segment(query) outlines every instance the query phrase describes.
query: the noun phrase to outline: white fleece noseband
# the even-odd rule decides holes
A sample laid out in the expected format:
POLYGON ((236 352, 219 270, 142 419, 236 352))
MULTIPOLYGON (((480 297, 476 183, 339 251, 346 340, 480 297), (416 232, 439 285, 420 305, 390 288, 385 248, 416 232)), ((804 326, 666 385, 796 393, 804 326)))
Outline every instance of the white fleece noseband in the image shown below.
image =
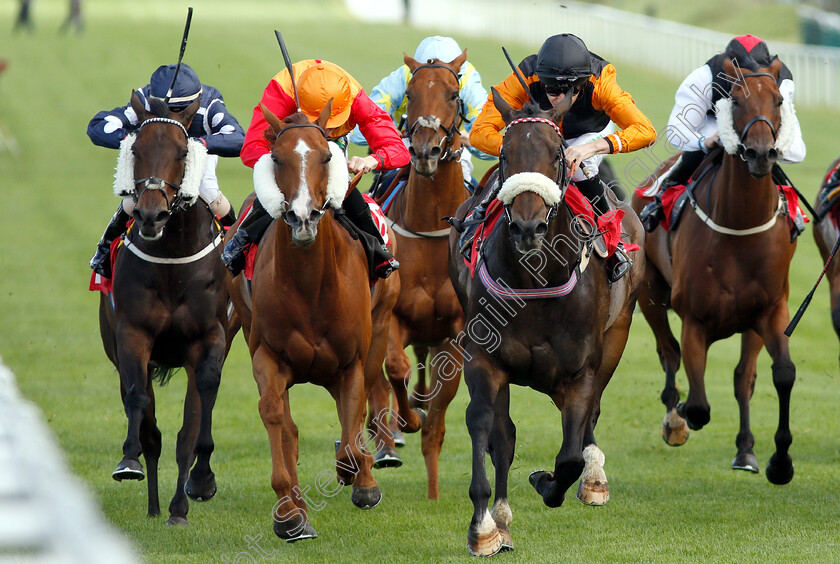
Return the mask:
POLYGON ((521 172, 513 175, 506 179, 497 197, 505 205, 510 205, 515 197, 526 191, 534 192, 540 196, 548 206, 553 206, 559 204, 562 199, 563 194, 558 185, 546 176, 540 173, 534 172, 521 172))
MULTIPOLYGON (((262 156, 254 166, 254 186, 256 194, 266 211, 275 219, 280 217, 289 208, 283 193, 277 185, 274 173, 274 163, 269 153, 262 156)), ((328 178, 326 190, 326 204, 336 209, 341 207, 349 185, 349 175, 346 156, 339 145, 331 141, 328 143, 332 156, 328 166, 328 178)))
MULTIPOLYGON (((190 138, 187 142, 187 154, 184 173, 180 186, 179 195, 188 205, 193 205, 199 194, 199 188, 204 172, 207 155, 207 150, 203 143, 190 138)), ((127 136, 121 141, 114 182, 114 194, 119 197, 136 196, 136 189, 134 171, 135 160, 131 149, 136 139, 136 135, 132 134, 127 136)))
MULTIPOLYGON (((719 141, 729 155, 737 155, 740 142, 740 137, 735 128, 732 110, 732 98, 721 98, 715 105, 715 111, 719 134, 719 141)), ((780 125, 776 135, 774 147, 782 157, 795 141, 796 135, 792 123, 796 120, 792 101, 784 99, 780 109, 780 125)))

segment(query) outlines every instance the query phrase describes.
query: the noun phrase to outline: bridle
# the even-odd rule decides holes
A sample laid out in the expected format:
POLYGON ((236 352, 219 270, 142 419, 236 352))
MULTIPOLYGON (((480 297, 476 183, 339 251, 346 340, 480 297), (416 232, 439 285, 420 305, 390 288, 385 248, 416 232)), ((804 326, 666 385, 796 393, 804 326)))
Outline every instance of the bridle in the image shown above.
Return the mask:
MULTIPOLYGON (((543 123, 549 125, 553 128, 561 142, 558 146, 557 155, 561 164, 558 168, 557 176, 553 179, 555 184, 559 187, 563 196, 568 187, 569 183, 566 179, 566 164, 563 147, 563 140, 562 133, 558 125, 548 119, 540 117, 523 117, 513 120, 507 124, 503 138, 509 131, 511 126, 524 123, 543 123)), ((505 169, 507 160, 503 141, 499 159, 498 187, 502 187, 506 179, 505 169)), ((545 220, 546 224, 556 217, 559 205, 563 203, 564 198, 561 196, 560 200, 556 204, 549 206, 545 220)), ((504 213, 509 223, 511 220, 510 208, 511 204, 504 204, 504 213)))
MULTIPOLYGON (((155 176, 150 176, 134 181, 135 189, 133 193, 133 199, 136 204, 144 192, 148 190, 160 190, 167 204, 167 212, 170 216, 173 212, 186 210, 186 201, 181 195, 181 184, 176 184, 162 178, 155 176), (164 189, 164 184, 174 189, 176 194, 171 201, 167 193, 164 189), (138 192, 135 187, 142 184, 142 190, 138 192)), ((189 136, 185 127, 182 123, 172 119, 160 117, 156 117, 145 120, 141 123, 138 129, 138 134, 146 124, 156 122, 170 124, 179 127, 188 141, 189 136)))
MULTIPOLYGON (((316 123, 309 122, 305 123, 289 124, 278 132, 275 138, 275 143, 283 133, 295 128, 311 127, 316 129, 322 134, 325 139, 328 139, 326 131, 316 123)), ((284 222, 291 227, 294 227, 287 217, 288 212, 290 209, 290 203, 285 200, 282 203, 282 209, 280 215, 284 222)), ((318 221, 325 214, 330 202, 329 198, 325 198, 324 204, 322 206, 318 211, 318 221)), ((271 156, 272 161, 277 165, 277 160, 272 151, 271 156)))
MULTIPOLYGON (((748 160, 745 157, 747 149, 744 143, 745 138, 750 128, 758 122, 764 122, 769 126, 775 144, 777 135, 776 134, 776 130, 771 120, 762 114, 759 114, 750 120, 739 134, 739 143, 737 149, 737 153, 744 161, 748 160)), ((743 74, 741 78, 756 77, 769 77, 776 81, 777 79, 775 76, 769 73, 761 72, 751 73, 743 74)))
MULTIPOLYGON (((464 118, 460 101, 459 100, 457 112, 452 124, 449 128, 445 128, 442 124, 440 118, 433 115, 429 116, 419 116, 411 126, 407 129, 406 136, 410 142, 413 135, 418 129, 427 128, 435 130, 439 129, 443 131, 444 137, 437 147, 443 152, 439 158, 439 162, 447 162, 460 159, 462 148, 455 151, 451 151, 451 143, 457 133, 464 118)), ((419 66, 412 71, 412 77, 418 71, 425 68, 439 68, 446 69, 454 75, 458 84, 460 84, 460 80, 458 74, 450 67, 444 64, 438 63, 427 63, 419 66)))

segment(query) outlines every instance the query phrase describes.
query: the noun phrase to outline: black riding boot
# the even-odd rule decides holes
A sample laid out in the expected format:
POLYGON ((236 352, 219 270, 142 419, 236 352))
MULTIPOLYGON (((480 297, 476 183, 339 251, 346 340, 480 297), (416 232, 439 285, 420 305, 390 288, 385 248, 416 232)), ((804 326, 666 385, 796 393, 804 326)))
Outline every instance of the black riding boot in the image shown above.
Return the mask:
POLYGON ((257 198, 255 199, 251 210, 231 239, 226 245, 222 255, 222 261, 233 276, 237 276, 246 265, 246 249, 249 244, 257 244, 273 220, 257 198))
POLYGON ((235 224, 237 219, 233 208, 232 206, 228 213, 224 216, 219 218, 219 223, 224 227, 230 227, 235 224))
MULTIPOLYGON (((596 218, 601 216, 609 212, 610 208, 605 192, 604 185, 597 175, 593 178, 575 182, 575 184, 584 196, 592 203, 596 218)), ((623 243, 619 241, 618 247, 614 253, 607 258, 606 263, 608 271, 608 277, 611 283, 616 282, 628 272, 632 263, 623 248, 623 243)))
POLYGON ((665 219, 665 215, 661 199, 662 194, 670 187, 678 185, 685 185, 706 155, 703 151, 686 151, 679 157, 667 178, 661 182, 659 190, 651 203, 647 204, 639 214, 640 219, 647 232, 653 232, 661 221, 665 219))
POLYGON ((400 265, 385 245, 382 236, 374 222, 369 206, 358 190, 352 190, 342 204, 347 218, 362 232, 360 238, 368 258, 370 279, 390 277, 392 272, 398 269, 400 265))
POLYGON ((123 209, 121 202, 118 209, 110 221, 97 245, 96 253, 90 261, 91 268, 97 273, 106 278, 112 278, 110 255, 110 246, 113 241, 125 233, 130 216, 123 209))

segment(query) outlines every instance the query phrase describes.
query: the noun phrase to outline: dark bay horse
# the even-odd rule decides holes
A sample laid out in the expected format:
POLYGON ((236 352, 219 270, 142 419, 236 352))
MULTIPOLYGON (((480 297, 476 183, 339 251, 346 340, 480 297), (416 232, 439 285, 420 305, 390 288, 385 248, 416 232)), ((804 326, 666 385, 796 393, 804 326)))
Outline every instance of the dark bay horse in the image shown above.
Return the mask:
MULTIPOLYGON (((817 208, 817 212, 821 215, 822 219, 813 226, 814 237, 823 261, 827 260, 840 234, 834 220, 823 208, 829 202, 823 202, 818 196, 817 200, 821 207, 817 208)), ((840 338, 840 260, 835 256, 828 268, 826 274, 829 284, 831 314, 832 324, 836 333, 840 338)), ((834 161, 826 172, 826 177, 840 165, 840 157, 834 161)))
POLYGON ((271 153, 262 157, 253 168, 256 194, 275 220, 261 241, 255 264, 251 293, 242 274, 227 281, 252 358, 253 372, 260 395, 259 412, 268 434, 272 458, 271 484, 278 498, 273 510, 274 532, 288 542, 317 536, 307 516, 307 505, 297 483, 298 430, 291 416, 288 390, 296 383, 312 383, 325 387, 335 399, 341 428, 341 439, 336 451, 336 472, 340 485, 353 485, 352 502, 362 509, 374 507, 382 497, 371 471, 373 453, 367 449, 363 427, 369 392, 375 381, 382 378, 381 367, 386 352, 389 320, 399 291, 399 275, 378 282, 371 296, 365 252, 327 209, 340 208, 348 190, 347 161, 341 149, 326 139, 324 128, 331 111, 331 100, 315 122, 298 112, 281 121, 265 107, 261 108, 269 125, 264 135, 272 144, 271 153))
MULTIPOLYGON (((515 111, 493 89, 493 99, 507 126, 500 155, 501 200, 505 211, 498 227, 483 243, 482 262, 472 279, 459 252, 457 232, 450 237, 450 268, 454 285, 466 313, 466 326, 462 341, 466 363, 464 376, 471 398, 465 417, 472 441, 473 466, 469 495, 475 507, 468 534, 468 548, 473 555, 490 555, 513 546, 509 528, 512 516, 508 501, 508 474, 514 455, 516 430, 509 414, 510 384, 528 386, 549 396, 562 413, 563 441, 552 472, 538 471, 528 478, 549 508, 562 505, 567 488, 581 477, 578 498, 588 505, 603 505, 610 494, 603 469, 604 455, 595 444, 594 429, 600 413, 600 397, 616 368, 626 344, 635 303, 644 272, 644 257, 639 255, 629 273, 610 287, 604 261, 591 254, 590 238, 581 235, 577 219, 564 201, 568 184, 560 130, 561 110, 541 111, 534 105, 515 111), (495 469, 495 502, 488 512, 491 489, 485 472, 485 454, 489 452, 495 469)), ((627 212, 622 225, 633 243, 641 244, 644 234, 636 215, 627 212)), ((473 198, 458 209, 460 219, 479 199, 473 198)))
POLYGON ((157 468, 161 449, 161 434, 156 424, 153 378, 165 382, 176 367, 185 367, 188 376, 183 425, 177 437, 178 478, 167 524, 187 524, 188 496, 198 501, 212 499, 217 489, 209 461, 214 445, 211 433, 212 414, 231 332, 226 311, 227 295, 220 255, 222 235, 211 211, 197 196, 207 150, 198 142, 189 139, 186 132, 199 106, 198 100, 180 113, 169 112, 167 105, 151 99, 151 112, 147 111, 134 93, 130 102, 141 123, 137 134, 123 141, 115 186, 119 195, 135 197, 134 221, 113 266, 113 304, 104 292, 100 298, 100 329, 105 352, 119 372, 128 430, 123 449, 124 457, 113 474, 114 479, 143 480, 145 475, 138 456, 144 454, 148 475, 148 515, 159 515, 157 468))
POLYGON ((458 73, 467 56, 465 51, 449 64, 436 60, 421 63, 405 54, 404 61, 413 74, 406 88, 409 149, 412 156, 412 165, 406 185, 390 207, 387 215, 398 242, 401 288, 391 325, 386 370, 396 396, 403 425, 401 430, 416 431, 420 426, 420 418, 409 407, 408 381, 413 369, 404 350, 409 344, 413 345, 418 362, 425 365, 428 354, 429 388, 412 393, 412 397, 429 410, 422 432, 422 452, 426 461, 429 499, 438 499, 438 460, 445 431, 445 411, 457 391, 461 369, 441 373, 442 359, 452 359, 456 366, 462 365, 461 352, 451 341, 463 330, 463 313, 448 274, 448 249, 449 226, 442 218, 453 216, 467 196, 459 157, 461 152, 459 128, 461 121, 458 73))
MULTIPOLYGON (((704 176, 696 185, 697 207, 686 211, 677 230, 669 234, 660 227, 647 237, 645 251, 648 259, 645 283, 638 302, 656 338, 657 350, 667 379, 661 397, 667 411, 662 434, 668 445, 681 445, 688 439, 688 428, 699 429, 710 421, 710 407, 706 397, 704 383, 707 353, 712 343, 741 332, 741 357, 734 373, 734 389, 740 412, 740 429, 736 438, 737 454, 731 467, 758 473, 759 469, 753 450, 754 440, 749 421, 749 402, 755 386, 757 357, 763 345, 772 358, 773 382, 779 396, 779 420, 775 438, 776 450, 765 468, 768 480, 775 484, 786 484, 792 479, 794 470, 788 450, 792 440, 789 424, 790 397, 796 373, 783 332, 788 324, 789 266, 797 244, 792 243, 787 220, 781 216, 782 202, 770 170, 781 153, 777 143, 786 138, 782 116, 782 99, 776 81, 781 63, 778 59, 771 66, 744 73, 732 87, 731 98, 718 103, 719 136, 726 150, 720 170, 704 176), (683 358, 690 389, 686 401, 680 404, 674 378, 683 358), (670 306, 682 319, 681 346, 673 336, 666 314, 670 306)), ((634 194, 633 207, 638 213, 646 202, 634 194)), ((740 76, 729 60, 723 68, 731 76, 740 76)))

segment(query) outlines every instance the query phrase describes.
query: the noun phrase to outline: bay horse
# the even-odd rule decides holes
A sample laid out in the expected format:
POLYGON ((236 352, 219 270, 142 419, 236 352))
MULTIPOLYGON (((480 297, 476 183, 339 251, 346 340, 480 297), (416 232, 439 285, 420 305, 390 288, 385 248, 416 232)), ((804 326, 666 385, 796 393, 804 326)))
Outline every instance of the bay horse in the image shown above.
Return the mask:
MULTIPOLYGON (((622 357, 644 271, 644 256, 639 256, 626 276, 610 286, 604 261, 591 254, 591 236, 582 237, 577 219, 565 201, 568 185, 560 124, 564 109, 542 110, 532 104, 521 110, 513 110, 494 88, 492 97, 507 126, 500 154, 500 199, 505 211, 496 228, 483 242, 480 265, 472 278, 458 249, 459 234, 450 235, 450 269, 452 280, 466 314, 466 325, 462 342, 466 363, 464 375, 471 399, 465 416, 472 442, 472 478, 468 492, 475 507, 468 533, 468 550, 475 555, 489 555, 513 547, 510 529, 512 514, 508 501, 508 474, 514 455, 516 429, 509 414, 510 384, 528 386, 549 396, 562 413, 563 441, 552 472, 540 471, 530 474, 529 481, 550 508, 562 505, 567 488, 581 477, 578 498, 588 505, 603 505, 609 498, 608 484, 603 470, 604 456, 595 443, 594 430, 599 416, 601 395, 622 357), (487 505, 492 491, 485 472, 485 454, 489 452, 495 471, 495 500, 490 512, 487 505)), ((644 234, 636 214, 626 213, 621 223, 632 243, 641 244, 644 234)), ((479 194, 459 207, 458 217, 463 219, 470 208, 484 197, 479 194)), ((624 211, 631 209, 614 199, 614 204, 624 211)))
POLYGON ((177 367, 184 367, 188 375, 183 424, 177 438, 178 479, 167 524, 187 524, 188 496, 197 501, 210 500, 216 493, 215 478, 209 464, 214 445, 211 432, 212 414, 229 342, 236 330, 229 325, 224 270, 220 257, 222 234, 211 210, 197 197, 207 151, 201 143, 188 138, 187 130, 199 106, 198 100, 180 112, 172 112, 160 100, 150 100, 151 111, 147 111, 135 92, 130 103, 140 122, 136 135, 129 136, 122 142, 115 187, 117 195, 134 197, 133 223, 113 266, 113 302, 104 291, 100 299, 100 333, 107 356, 119 371, 122 397, 128 421, 127 437, 123 446, 123 458, 112 475, 117 480, 143 480, 146 476, 138 457, 143 453, 148 471, 148 516, 160 515, 157 471, 161 448, 161 434, 156 424, 153 379, 165 383, 177 367))
MULTIPOLYGON (((391 325, 385 368, 399 408, 400 431, 414 432, 421 427, 422 417, 408 406, 411 399, 427 408, 428 416, 422 427, 422 449, 427 469, 427 494, 429 499, 438 499, 438 460, 445 432, 445 412, 458 388, 461 376, 460 368, 444 373, 442 359, 451 359, 454 366, 462 366, 461 351, 452 340, 463 330, 463 313, 448 273, 448 240, 450 229, 444 218, 455 215, 458 207, 467 197, 460 160, 461 147, 459 129, 462 117, 458 73, 467 56, 466 50, 448 64, 435 59, 421 63, 404 53, 404 61, 412 75, 406 87, 409 150, 412 163, 406 184, 387 211, 388 221, 397 238, 401 288, 391 325), (413 345, 417 360, 424 369, 428 358, 429 387, 408 393, 408 384, 412 367, 404 350, 409 345, 413 345)), ((421 387, 426 380, 421 372, 421 387)), ((381 412, 381 401, 376 412, 381 412)))
MULTIPOLYGON (((816 243, 823 261, 827 261, 835 243, 840 235, 835 219, 835 211, 830 211, 825 207, 833 205, 828 201, 823 201, 818 192, 817 202, 821 205, 816 209, 821 219, 815 223, 813 231, 816 243)), ((840 261, 835 256, 828 268, 826 274, 829 283, 830 303, 832 324, 836 333, 840 338, 840 265, 840 261)), ((826 172, 826 183, 831 174, 840 164, 840 158, 836 158, 826 172)), ((836 211, 836 202, 834 206, 836 211)))
MULTIPOLYGON (((789 426, 790 398, 796 371, 789 354, 788 339, 783 333, 788 323, 789 266, 797 244, 791 240, 788 222, 779 219, 783 203, 771 172, 786 139, 783 104, 776 80, 782 62, 776 59, 770 67, 752 69, 740 76, 729 59, 724 65, 725 73, 739 79, 733 83, 730 96, 718 103, 717 120, 725 153, 717 173, 704 175, 695 185, 696 202, 684 214, 676 231, 669 233, 659 226, 646 240, 647 269, 639 305, 656 338, 657 350, 667 379, 661 397, 666 409, 662 438, 673 447, 685 443, 690 429, 700 429, 710 421, 710 406, 706 397, 704 381, 708 349, 715 342, 741 332, 741 356, 734 372, 734 390, 740 413, 740 428, 736 438, 737 453, 731 468, 758 473, 759 467, 753 451, 754 437, 750 428, 749 403, 756 382, 756 359, 763 345, 772 358, 773 382, 779 396, 779 420, 775 438, 776 450, 766 466, 766 477, 774 484, 787 484, 793 477, 793 464, 788 451, 792 438, 789 426), (674 378, 683 358, 690 388, 685 402, 680 402, 674 378), (674 338, 666 315, 671 307, 682 320, 681 344, 674 338)), ((632 206, 638 213, 646 202, 635 193, 632 206)))
POLYGON ((260 159, 254 167, 255 193, 275 220, 262 239, 254 265, 251 291, 243 275, 226 279, 248 345, 260 398, 259 412, 269 437, 272 460, 271 484, 279 500, 273 508, 274 534, 289 542, 318 536, 307 515, 307 505, 297 483, 298 431, 290 413, 289 388, 298 383, 311 383, 326 387, 336 402, 342 437, 336 449, 336 473, 340 485, 353 485, 351 500, 359 509, 373 508, 382 497, 371 471, 373 453, 367 448, 363 425, 369 392, 375 381, 382 377, 381 367, 386 352, 389 318, 399 291, 399 275, 378 282, 371 293, 364 249, 337 220, 348 188, 347 158, 337 144, 328 141, 324 129, 332 107, 332 99, 314 123, 298 111, 282 121, 263 105, 262 112, 269 125, 264 136, 272 145, 271 152, 260 159))

